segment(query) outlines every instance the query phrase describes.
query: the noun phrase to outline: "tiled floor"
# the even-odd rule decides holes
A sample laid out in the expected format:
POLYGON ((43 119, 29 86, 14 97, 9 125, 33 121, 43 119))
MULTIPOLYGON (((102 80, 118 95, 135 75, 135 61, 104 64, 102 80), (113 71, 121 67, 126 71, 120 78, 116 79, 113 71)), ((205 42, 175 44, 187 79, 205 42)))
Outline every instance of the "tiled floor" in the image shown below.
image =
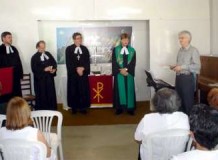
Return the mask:
POLYGON ((99 126, 75 126, 63 127, 63 139, 64 159, 67 160, 136 160, 138 152, 138 146, 134 139, 134 133, 136 125, 103 125, 99 126))

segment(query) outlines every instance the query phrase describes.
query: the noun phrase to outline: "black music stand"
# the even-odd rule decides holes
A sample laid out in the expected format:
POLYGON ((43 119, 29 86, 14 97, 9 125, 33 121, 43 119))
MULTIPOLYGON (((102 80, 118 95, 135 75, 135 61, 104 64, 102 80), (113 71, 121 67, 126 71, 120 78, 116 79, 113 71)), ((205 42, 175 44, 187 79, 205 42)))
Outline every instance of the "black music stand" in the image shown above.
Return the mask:
POLYGON ((163 88, 166 88, 175 89, 175 87, 164 81, 159 79, 154 79, 152 75, 149 71, 145 70, 145 72, 147 76, 146 80, 147 84, 147 86, 152 87, 156 90, 155 91, 156 93, 159 89, 163 88))

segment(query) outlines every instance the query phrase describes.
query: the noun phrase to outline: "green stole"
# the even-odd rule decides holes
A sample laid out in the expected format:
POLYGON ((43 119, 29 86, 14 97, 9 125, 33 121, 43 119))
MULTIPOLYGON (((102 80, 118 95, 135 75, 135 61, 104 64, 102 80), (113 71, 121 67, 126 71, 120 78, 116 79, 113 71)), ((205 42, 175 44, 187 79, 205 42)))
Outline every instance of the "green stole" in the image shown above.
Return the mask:
MULTIPOLYGON (((127 108, 130 109, 134 108, 135 104, 135 91, 134 80, 134 76, 130 74, 127 75, 127 89, 128 93, 126 93, 125 81, 125 77, 120 73, 118 73, 117 78, 118 88, 120 104, 123 105, 127 105, 127 108)), ((123 55, 119 52, 121 52, 122 46, 120 45, 115 48, 115 50, 116 60, 120 67, 121 68, 123 68, 123 55)), ((129 53, 128 56, 128 64, 130 63, 135 53, 135 49, 129 46, 128 45, 128 49, 127 47, 129 53)))

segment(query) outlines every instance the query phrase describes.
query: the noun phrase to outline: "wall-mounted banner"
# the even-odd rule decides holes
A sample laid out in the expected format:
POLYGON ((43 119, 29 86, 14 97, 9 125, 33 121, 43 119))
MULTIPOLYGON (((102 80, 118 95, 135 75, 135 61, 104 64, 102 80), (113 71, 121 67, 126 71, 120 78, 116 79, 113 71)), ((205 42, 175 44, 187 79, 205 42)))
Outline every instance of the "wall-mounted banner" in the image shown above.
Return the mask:
POLYGON ((111 63, 111 56, 113 48, 119 44, 120 42, 120 37, 121 33, 128 33, 131 39, 132 31, 132 27, 130 26, 117 26, 115 27, 64 27, 56 28, 57 48, 57 58, 58 64, 65 64, 65 51, 66 47, 72 44, 72 35, 74 32, 78 32, 82 33, 83 37, 83 44, 89 49, 91 57, 91 63, 97 64, 98 63, 111 63))

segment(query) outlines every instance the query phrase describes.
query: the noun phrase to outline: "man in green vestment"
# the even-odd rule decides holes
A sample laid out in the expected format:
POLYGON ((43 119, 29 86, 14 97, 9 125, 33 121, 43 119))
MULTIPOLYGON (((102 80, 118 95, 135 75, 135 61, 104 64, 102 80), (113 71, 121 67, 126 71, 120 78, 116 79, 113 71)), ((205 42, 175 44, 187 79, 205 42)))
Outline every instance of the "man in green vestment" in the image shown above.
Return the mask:
POLYGON ((135 105, 135 89, 134 78, 135 74, 136 54, 135 49, 130 46, 129 43, 129 38, 128 34, 124 33, 122 34, 121 35, 121 44, 114 48, 112 56, 112 71, 114 78, 114 93, 113 106, 116 110, 116 114, 118 115, 122 113, 124 112, 122 111, 127 111, 130 115, 134 115, 135 105))

